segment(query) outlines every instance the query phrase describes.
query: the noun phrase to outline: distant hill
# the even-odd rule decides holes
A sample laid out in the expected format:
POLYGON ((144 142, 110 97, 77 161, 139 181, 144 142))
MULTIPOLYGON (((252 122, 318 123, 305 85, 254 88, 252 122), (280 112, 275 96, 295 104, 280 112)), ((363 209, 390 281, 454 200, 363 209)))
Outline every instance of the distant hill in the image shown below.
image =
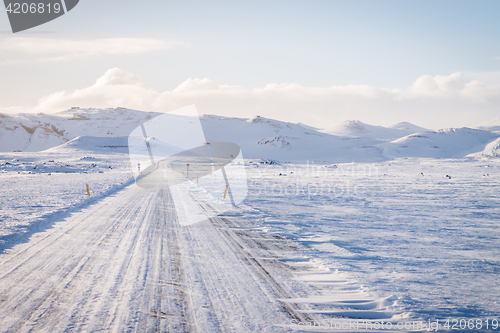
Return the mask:
POLYGON ((483 150, 472 154, 469 156, 477 158, 488 157, 500 157, 500 138, 497 138, 497 139, 487 144, 483 150))
POLYGON ((353 137, 362 137, 380 140, 394 140, 405 136, 411 134, 423 131, 427 131, 428 130, 406 122, 394 125, 388 128, 387 127, 370 125, 357 120, 348 120, 332 128, 323 130, 322 132, 333 135, 353 137))
POLYGON ((486 122, 482 123, 481 125, 477 127, 478 129, 496 132, 499 132, 500 135, 500 118, 496 118, 486 122))
POLYGON ((430 130, 413 124, 408 122, 402 122, 389 126, 389 128, 400 130, 406 132, 410 134, 430 131, 430 130))
MULTIPOLYGON (((277 160, 282 162, 325 163, 373 162, 402 157, 431 157, 447 158, 464 157, 468 155, 484 158, 498 156, 499 133, 486 130, 465 128, 430 131, 409 123, 399 123, 388 128, 366 124, 359 121, 347 121, 329 130, 319 130, 303 124, 296 124, 260 117, 250 119, 204 115, 200 120, 207 142, 233 142, 241 147, 244 158, 277 160)), ((65 144, 66 148, 93 149, 116 149, 118 145, 119 151, 127 153, 125 138, 140 124, 163 113, 145 112, 123 108, 109 109, 86 109, 75 108, 51 115, 39 114, 0 115, 0 150, 5 152, 20 151, 26 152, 41 151, 65 144)))
POLYGON ((492 132, 464 127, 465 128, 452 128, 436 131, 414 134, 380 145, 384 148, 383 152, 388 158, 409 157, 449 158, 455 158, 464 157, 468 154, 484 150, 487 145, 499 136, 492 132))
POLYGON ((383 160, 380 149, 375 147, 380 141, 367 138, 354 138, 337 136, 319 132, 311 129, 307 129, 297 124, 289 123, 261 117, 256 117, 252 119, 236 118, 226 118, 212 115, 202 117, 201 123, 208 141, 227 141, 236 143, 241 147, 245 158, 260 158, 299 162, 314 161, 322 162, 326 161, 345 162, 359 161, 363 162, 383 160))
POLYGON ((80 136, 110 137, 115 136, 128 136, 132 130, 141 123, 160 114, 158 113, 136 111, 124 108, 108 109, 83 109, 75 108, 51 115, 43 114, 24 114, 12 115, 0 114, 0 151, 21 151, 32 152, 45 150, 64 143, 80 136))

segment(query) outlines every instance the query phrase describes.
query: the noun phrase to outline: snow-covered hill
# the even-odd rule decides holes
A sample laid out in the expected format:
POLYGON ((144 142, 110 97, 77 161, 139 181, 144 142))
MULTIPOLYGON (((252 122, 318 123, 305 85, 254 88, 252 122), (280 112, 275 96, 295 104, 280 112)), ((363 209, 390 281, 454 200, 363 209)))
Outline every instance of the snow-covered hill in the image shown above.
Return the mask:
POLYGON ((254 158, 275 159, 283 161, 304 162, 308 161, 329 162, 350 162, 354 160, 362 162, 383 160, 380 149, 375 147, 380 141, 367 138, 351 138, 332 135, 305 128, 299 125, 260 117, 256 117, 252 119, 232 118, 225 118, 211 115, 202 117, 201 123, 208 141, 225 141, 237 143, 242 149, 245 158, 254 158))
POLYGON ((491 131, 496 132, 500 134, 500 118, 496 118, 494 119, 483 123, 479 126, 476 128, 483 130, 491 131))
POLYGON ((493 141, 486 145, 486 147, 482 151, 471 154, 469 155, 472 157, 478 158, 485 157, 500 157, 500 138, 497 138, 497 139, 493 141))
POLYGON ((62 144, 75 138, 81 136, 109 137, 120 136, 126 136, 141 123, 159 114, 132 110, 123 108, 109 109, 84 109, 74 108, 58 113, 49 115, 41 113, 37 114, 26 114, 12 115, 0 114, 0 151, 7 152, 18 151, 33 152, 45 150, 62 144))
POLYGON ((408 122, 401 122, 390 126, 389 127, 389 128, 396 129, 407 132, 410 134, 421 132, 426 132, 430 130, 413 124, 408 122))
POLYGON ((388 128, 387 127, 370 125, 356 120, 348 120, 332 128, 321 131, 333 135, 352 137, 361 137, 379 140, 394 140, 411 134, 428 130, 406 122, 396 124, 388 128))
POLYGON ((407 157, 447 158, 454 158, 465 157, 466 155, 484 150, 487 145, 499 136, 489 131, 465 128, 453 128, 445 129, 434 132, 426 132, 414 134, 381 145, 384 149, 384 154, 390 158, 407 157))
MULTIPOLYGON (((296 124, 259 117, 251 119, 243 118, 232 118, 210 115, 206 115, 200 118, 207 142, 234 142, 240 146, 245 158, 278 160, 284 162, 304 163, 308 161, 321 163, 364 162, 373 162, 402 157, 464 157, 469 154, 480 153, 476 156, 498 156, 498 144, 493 143, 500 134, 486 129, 449 129, 433 132, 409 123, 399 123, 389 127, 373 126, 357 121, 347 121, 329 130, 319 130, 303 124, 296 124)), ((27 152, 42 151, 67 143, 76 148, 100 150, 99 146, 108 145, 106 138, 127 137, 131 131, 144 122, 162 114, 121 108, 111 109, 87 109, 73 108, 53 115, 40 114, 0 115, 0 151, 7 152, 20 151, 27 152), (80 139, 68 143, 76 138, 80 139)), ((125 139, 115 139, 121 142, 125 139)))

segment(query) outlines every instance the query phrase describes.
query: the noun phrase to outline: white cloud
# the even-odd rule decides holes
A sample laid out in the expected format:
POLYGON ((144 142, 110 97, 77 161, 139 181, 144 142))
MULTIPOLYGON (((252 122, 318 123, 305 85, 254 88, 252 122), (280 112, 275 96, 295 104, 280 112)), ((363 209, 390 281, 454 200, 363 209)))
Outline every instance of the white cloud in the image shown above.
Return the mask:
POLYGON ((29 58, 3 60, 0 64, 8 65, 22 62, 37 61, 61 61, 107 55, 132 55, 173 48, 178 47, 188 46, 188 44, 173 41, 169 42, 148 38, 116 38, 85 40, 73 40, 49 38, 15 37, 11 37, 0 43, 0 49, 3 53, 8 52, 29 58))
POLYGON ((408 92, 416 96, 423 95, 432 95, 436 96, 450 93, 454 93, 462 91, 466 86, 462 78, 461 73, 454 73, 448 76, 443 76, 439 75, 432 77, 428 75, 424 75, 418 78, 414 83, 411 88, 408 92))
POLYGON ((56 92, 40 99, 35 111, 40 111, 48 113, 69 108, 69 106, 99 106, 104 107, 133 105, 135 107, 150 107, 150 101, 156 100, 160 94, 148 88, 142 79, 132 74, 117 68, 114 68, 107 71, 102 77, 98 78, 95 84, 89 87, 73 91, 69 93, 65 91, 56 92))
POLYGON ((190 104, 196 104, 201 113, 240 117, 252 117, 257 115, 294 122, 301 122, 322 128, 329 127, 348 119, 357 119, 373 124, 388 125, 402 121, 409 121, 425 127, 434 128, 464 126, 473 126, 483 121, 498 117, 500 98, 500 88, 485 85, 476 80, 465 83, 459 72, 446 76, 420 76, 411 87, 390 90, 362 85, 334 86, 330 87, 305 87, 295 84, 269 84, 262 88, 251 89, 244 87, 219 84, 208 79, 188 79, 171 91, 160 92, 148 87, 145 81, 132 74, 117 68, 109 70, 90 87, 69 92, 65 91, 57 92, 41 98, 36 107, 31 111, 49 113, 64 110, 74 106, 85 107, 115 107, 120 106, 140 110, 166 112, 190 104))
POLYGON ((485 84, 489 86, 493 86, 500 87, 500 71, 491 71, 487 72, 463 72, 464 76, 470 79, 476 79, 485 84))

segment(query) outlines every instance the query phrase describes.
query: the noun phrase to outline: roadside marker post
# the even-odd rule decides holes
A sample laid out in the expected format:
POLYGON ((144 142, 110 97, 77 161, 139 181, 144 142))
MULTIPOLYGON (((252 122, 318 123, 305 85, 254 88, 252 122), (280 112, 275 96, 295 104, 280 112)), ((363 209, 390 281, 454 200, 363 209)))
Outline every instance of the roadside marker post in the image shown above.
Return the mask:
POLYGON ((87 183, 86 186, 87 195, 90 196, 89 186, 87 183))
POLYGON ((236 206, 234 201, 231 189, 229 188, 229 184, 226 172, 224 167, 221 167, 221 169, 226 185, 226 186, 223 199, 227 198, 226 197, 227 192, 229 191, 229 196, 231 200, 231 204, 234 206, 236 206))

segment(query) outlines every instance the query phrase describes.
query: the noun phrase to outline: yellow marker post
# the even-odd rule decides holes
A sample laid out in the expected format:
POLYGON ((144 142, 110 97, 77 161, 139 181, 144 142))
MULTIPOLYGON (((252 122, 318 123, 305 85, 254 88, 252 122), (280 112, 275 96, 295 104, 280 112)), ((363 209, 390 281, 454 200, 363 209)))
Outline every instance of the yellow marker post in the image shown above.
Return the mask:
POLYGON ((228 191, 228 186, 227 184, 225 190, 224 194, 223 199, 226 199, 227 189, 228 191))
POLYGON ((89 186, 87 183, 86 186, 87 195, 90 196, 89 187, 89 186))

